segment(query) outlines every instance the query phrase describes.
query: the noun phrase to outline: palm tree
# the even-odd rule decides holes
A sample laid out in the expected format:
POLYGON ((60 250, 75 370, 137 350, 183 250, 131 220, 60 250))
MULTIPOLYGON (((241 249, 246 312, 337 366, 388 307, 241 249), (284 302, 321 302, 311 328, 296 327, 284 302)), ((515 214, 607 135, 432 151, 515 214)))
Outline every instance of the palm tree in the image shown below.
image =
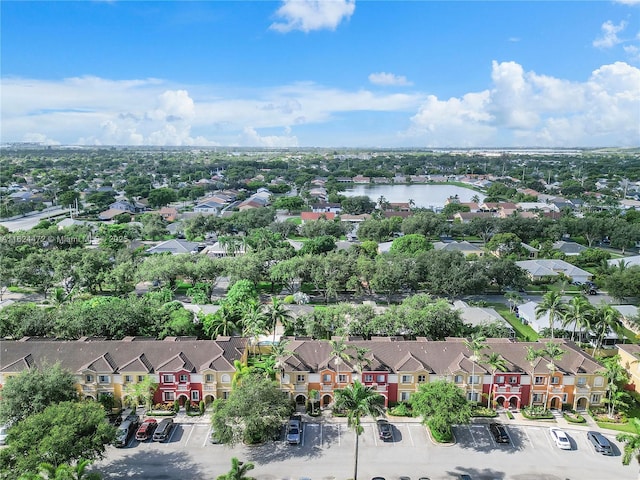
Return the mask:
POLYGON ((228 473, 218 476, 216 480, 255 480, 255 478, 253 477, 246 476, 247 473, 255 468, 254 464, 250 462, 246 463, 239 461, 235 456, 231 460, 232 465, 231 469, 228 473))
POLYGON ((273 331, 273 344, 276 344, 276 328, 278 323, 284 326, 287 323, 293 320, 293 318, 289 310, 286 309, 284 304, 276 297, 271 297, 271 304, 267 306, 266 316, 269 326, 273 331))
POLYGON ((239 327, 239 323, 238 312, 231 306, 227 303, 223 303, 221 309, 211 315, 206 323, 206 327, 211 339, 215 339, 219 336, 229 336, 238 331, 239 327))
POLYGON ((284 367, 284 362, 287 357, 294 353, 286 348, 289 342, 289 341, 281 338, 277 344, 272 344, 271 349, 271 356, 274 361, 274 368, 281 372, 284 367))
POLYGON ((234 389, 241 384, 243 379, 248 376, 252 373, 252 368, 238 360, 234 360, 234 366, 235 372, 232 381, 232 389, 234 389))
MULTIPOLYGON (((537 353, 540 358, 549 359, 549 363, 547 363, 547 367, 551 373, 552 378, 557 369, 556 366, 556 362, 560 360, 563 356, 565 354, 565 350, 560 347, 557 343, 551 341, 547 342, 543 348, 538 350, 537 353)), ((550 389, 552 384, 551 377, 547 386, 547 398, 545 401, 545 407, 548 400, 550 389)))
POLYGON ((624 406, 624 397, 629 394, 623 390, 624 385, 628 382, 629 374, 625 368, 620 364, 620 355, 616 355, 603 360, 606 369, 601 372, 607 380, 607 406, 609 418, 614 418, 616 406, 624 406))
POLYGON ((623 327, 621 319, 621 313, 610 305, 608 304, 600 304, 596 309, 592 319, 593 320, 592 327, 596 336, 596 345, 594 353, 594 357, 596 357, 599 349, 601 348, 605 337, 608 332, 611 331, 619 335, 623 335, 623 327))
POLYGON ((511 312, 515 311, 516 306, 520 303, 522 302, 523 298, 518 292, 510 291, 506 293, 505 293, 504 297, 506 298, 509 304, 511 312))
POLYGON ((143 402, 147 411, 151 409, 154 395, 158 387, 158 385, 150 375, 146 375, 141 381, 127 383, 124 388, 124 401, 133 409, 134 409, 143 402))
POLYGON ((491 369, 491 382, 488 403, 489 408, 493 408, 493 397, 495 396, 493 393, 494 377, 496 372, 499 370, 503 372, 507 371, 507 363, 505 359, 498 353, 493 352, 488 355, 485 355, 484 363, 488 365, 491 369))
POLYGON ((252 345, 253 355, 255 355, 257 346, 259 341, 259 337, 267 333, 267 317, 258 303, 252 303, 245 312, 243 316, 243 336, 250 338, 250 341, 252 345))
POLYGON ((624 465, 629 465, 633 457, 640 463, 640 419, 634 417, 630 419, 637 433, 621 433, 616 436, 616 440, 620 442, 625 442, 622 460, 624 465))
POLYGON ((593 306, 584 295, 573 296, 566 306, 565 312, 562 316, 562 323, 563 327, 567 327, 573 323, 573 328, 571 337, 571 341, 575 340, 575 335, 578 328, 588 331, 590 327, 590 316, 593 311, 593 306))
POLYGON ((361 374, 365 366, 371 366, 371 359, 366 356, 371 350, 365 347, 364 347, 352 346, 354 353, 349 357, 354 361, 357 372, 361 374))
POLYGON ((536 319, 537 319, 548 313, 549 317, 549 327, 551 331, 551 338, 554 338, 554 324, 556 319, 563 313, 566 308, 562 301, 562 295, 556 291, 550 291, 544 295, 541 303, 535 308, 536 319))
POLYGON ((527 351, 525 359, 528 361, 531 367, 530 376, 530 398, 529 407, 531 408, 533 405, 534 392, 533 391, 534 385, 535 371, 535 367, 537 364, 540 357, 539 351, 530 346, 526 346, 527 351))
POLYGON ((472 352, 472 356, 470 358, 472 362, 472 370, 471 397, 471 401, 474 402, 475 368, 476 364, 479 359, 479 354, 482 349, 489 348, 484 342, 486 341, 486 337, 478 334, 473 334, 470 340, 465 340, 464 345, 465 343, 466 348, 472 352))
POLYGON ((336 390, 335 408, 346 412, 347 417, 348 427, 353 428, 356 434, 354 461, 354 471, 353 480, 357 480, 358 464, 359 437, 363 432, 363 428, 361 424, 361 418, 364 416, 378 417, 384 415, 384 397, 371 388, 364 385, 357 380, 352 384, 343 389, 336 390))
POLYGON ((330 355, 335 358, 337 382, 335 383, 339 383, 340 371, 340 365, 345 362, 351 360, 351 356, 347 352, 349 346, 345 342, 344 338, 339 338, 335 340, 328 340, 331 346, 331 350, 330 355))

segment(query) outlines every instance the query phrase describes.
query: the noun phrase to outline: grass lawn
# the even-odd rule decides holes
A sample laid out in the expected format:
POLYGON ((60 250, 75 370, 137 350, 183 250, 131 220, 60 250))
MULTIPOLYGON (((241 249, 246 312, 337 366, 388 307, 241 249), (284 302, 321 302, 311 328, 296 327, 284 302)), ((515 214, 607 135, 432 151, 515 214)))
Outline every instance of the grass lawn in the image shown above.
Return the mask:
POLYGON ((625 423, 621 424, 617 423, 611 423, 596 421, 597 425, 601 428, 620 432, 631 433, 638 433, 632 423, 625 423))
POLYGON ((500 315, 506 319, 516 332, 518 339, 529 341, 537 341, 539 335, 529 326, 524 324, 510 311, 509 307, 501 303, 488 303, 488 305, 496 310, 500 315))

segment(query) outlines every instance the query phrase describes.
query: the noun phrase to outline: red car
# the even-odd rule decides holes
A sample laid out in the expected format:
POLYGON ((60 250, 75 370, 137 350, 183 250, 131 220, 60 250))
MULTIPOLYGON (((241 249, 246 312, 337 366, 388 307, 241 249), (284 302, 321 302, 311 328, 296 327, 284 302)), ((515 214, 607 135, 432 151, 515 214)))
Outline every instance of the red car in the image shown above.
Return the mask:
POLYGON ((153 418, 145 419, 138 429, 135 436, 136 440, 141 441, 145 441, 151 437, 157 426, 157 420, 153 418))

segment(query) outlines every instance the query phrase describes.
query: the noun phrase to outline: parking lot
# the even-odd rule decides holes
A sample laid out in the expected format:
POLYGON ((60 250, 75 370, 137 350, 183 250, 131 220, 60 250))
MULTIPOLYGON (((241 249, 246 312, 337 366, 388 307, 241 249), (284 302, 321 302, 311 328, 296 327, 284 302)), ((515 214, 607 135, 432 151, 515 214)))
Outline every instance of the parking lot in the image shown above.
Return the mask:
MULTIPOLYGON (((605 456, 594 451, 583 430, 567 430, 572 446, 572 450, 560 450, 552 441, 547 426, 507 425, 509 444, 497 444, 485 423, 453 427, 457 442, 452 446, 435 445, 430 439, 425 428, 417 423, 393 423, 391 441, 379 440, 375 422, 366 422, 359 440, 359 480, 367 480, 374 476, 382 476, 389 480, 405 475, 416 480, 420 477, 428 477, 432 480, 450 480, 460 473, 469 474, 475 480, 576 480, 637 479, 637 465, 622 466, 620 447, 613 434, 606 433, 614 448, 614 456, 605 456)), ((166 443, 130 441, 125 448, 108 447, 107 458, 95 465, 107 478, 170 479, 213 478, 228 471, 232 457, 254 462, 256 467, 250 474, 260 480, 298 479, 337 480, 352 477, 355 435, 345 424, 332 422, 304 423, 301 445, 288 445, 284 440, 284 431, 281 440, 258 446, 236 446, 214 445, 209 442, 210 428, 206 423, 198 424, 178 423, 166 443)))

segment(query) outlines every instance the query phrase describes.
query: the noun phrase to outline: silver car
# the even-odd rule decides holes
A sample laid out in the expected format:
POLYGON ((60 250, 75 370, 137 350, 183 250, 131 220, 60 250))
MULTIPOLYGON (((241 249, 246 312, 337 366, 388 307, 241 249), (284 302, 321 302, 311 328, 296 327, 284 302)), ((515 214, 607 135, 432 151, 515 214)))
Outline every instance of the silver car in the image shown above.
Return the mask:
POLYGON ((286 439, 289 444, 300 444, 302 437, 302 423, 300 415, 295 415, 290 418, 288 423, 286 439))

